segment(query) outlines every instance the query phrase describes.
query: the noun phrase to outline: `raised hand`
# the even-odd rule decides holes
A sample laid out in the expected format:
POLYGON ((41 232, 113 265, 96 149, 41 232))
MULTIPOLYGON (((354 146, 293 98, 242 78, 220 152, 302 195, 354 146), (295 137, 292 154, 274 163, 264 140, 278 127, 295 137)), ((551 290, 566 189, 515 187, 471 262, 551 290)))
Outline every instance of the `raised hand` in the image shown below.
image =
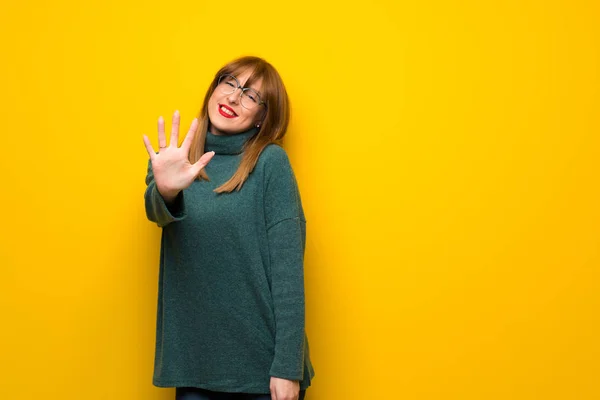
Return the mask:
POLYGON ((208 152, 202 155, 196 163, 192 164, 189 161, 189 152, 199 121, 195 118, 192 122, 189 130, 181 146, 182 147, 178 147, 179 125, 180 118, 178 110, 173 115, 170 143, 167 147, 166 141, 163 116, 159 117, 158 124, 159 153, 156 154, 147 136, 143 134, 143 139, 151 161, 156 187, 162 196, 167 200, 173 199, 182 190, 190 186, 196 178, 201 169, 205 167, 214 155, 214 152, 208 152))

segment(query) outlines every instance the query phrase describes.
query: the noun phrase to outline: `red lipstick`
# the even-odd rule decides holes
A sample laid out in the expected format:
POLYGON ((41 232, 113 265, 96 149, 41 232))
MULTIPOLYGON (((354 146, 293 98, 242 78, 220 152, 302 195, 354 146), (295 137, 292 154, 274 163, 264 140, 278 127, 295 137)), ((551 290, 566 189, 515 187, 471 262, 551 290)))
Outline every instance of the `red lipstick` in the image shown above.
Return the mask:
POLYGON ((218 104, 218 110, 221 115, 227 118, 233 118, 237 117, 237 115, 233 109, 223 104, 218 104), (221 107, 222 107, 232 112, 234 114, 232 115, 228 114, 221 109, 221 107))

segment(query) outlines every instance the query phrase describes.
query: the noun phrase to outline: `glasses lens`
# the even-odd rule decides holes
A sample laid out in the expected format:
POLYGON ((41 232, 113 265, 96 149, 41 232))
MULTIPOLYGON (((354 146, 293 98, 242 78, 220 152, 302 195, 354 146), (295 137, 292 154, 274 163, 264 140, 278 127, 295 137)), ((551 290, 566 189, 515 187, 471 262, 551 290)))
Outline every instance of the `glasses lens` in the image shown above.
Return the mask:
POLYGON ((252 109, 258 106, 261 102, 260 96, 259 95, 255 90, 251 89, 245 89, 242 95, 242 99, 241 100, 242 106, 243 106, 248 109, 252 109))
POLYGON ((221 92, 225 94, 229 94, 234 92, 237 88, 238 87, 236 79, 231 75, 222 75, 219 79, 218 83, 218 87, 221 92))

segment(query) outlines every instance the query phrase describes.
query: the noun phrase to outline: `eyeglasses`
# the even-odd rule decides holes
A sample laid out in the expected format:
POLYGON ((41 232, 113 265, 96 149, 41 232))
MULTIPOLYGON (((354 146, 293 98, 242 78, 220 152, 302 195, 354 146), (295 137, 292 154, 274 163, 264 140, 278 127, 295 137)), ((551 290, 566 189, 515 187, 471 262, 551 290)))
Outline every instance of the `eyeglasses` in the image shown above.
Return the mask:
POLYGON ((222 94, 232 94, 238 89, 242 89, 240 96, 240 102, 243 107, 249 110, 251 110, 263 104, 266 108, 266 103, 262 101, 258 92, 251 88, 246 88, 242 87, 236 77, 232 75, 227 74, 219 76, 217 87, 222 94))

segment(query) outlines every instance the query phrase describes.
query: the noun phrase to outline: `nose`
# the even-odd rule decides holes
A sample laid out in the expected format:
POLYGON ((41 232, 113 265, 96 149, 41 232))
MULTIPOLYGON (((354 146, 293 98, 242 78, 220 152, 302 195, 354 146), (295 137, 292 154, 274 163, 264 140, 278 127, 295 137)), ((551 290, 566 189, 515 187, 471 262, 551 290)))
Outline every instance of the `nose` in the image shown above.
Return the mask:
POLYGON ((228 98, 231 103, 236 103, 238 102, 240 98, 240 93, 237 91, 242 89, 238 88, 228 95, 228 98))

